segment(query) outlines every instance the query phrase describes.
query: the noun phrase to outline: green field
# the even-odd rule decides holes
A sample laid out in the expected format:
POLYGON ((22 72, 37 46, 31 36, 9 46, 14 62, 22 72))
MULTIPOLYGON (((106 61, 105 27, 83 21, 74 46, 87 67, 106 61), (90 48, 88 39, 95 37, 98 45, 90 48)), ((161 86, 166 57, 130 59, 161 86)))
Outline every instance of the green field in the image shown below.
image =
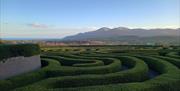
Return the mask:
POLYGON ((178 46, 162 47, 164 46, 145 46, 140 46, 75 46, 53 47, 41 47, 41 56, 42 68, 36 71, 24 74, 4 80, 0 80, 0 91, 180 91, 180 47, 178 46))

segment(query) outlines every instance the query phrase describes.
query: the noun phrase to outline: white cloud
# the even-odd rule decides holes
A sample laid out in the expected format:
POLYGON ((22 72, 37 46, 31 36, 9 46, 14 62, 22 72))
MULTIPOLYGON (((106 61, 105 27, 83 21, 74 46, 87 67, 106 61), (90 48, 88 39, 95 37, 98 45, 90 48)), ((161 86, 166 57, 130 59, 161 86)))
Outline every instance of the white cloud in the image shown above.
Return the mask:
POLYGON ((41 24, 36 22, 34 23, 26 24, 29 26, 35 28, 48 28, 48 25, 45 24, 41 24))

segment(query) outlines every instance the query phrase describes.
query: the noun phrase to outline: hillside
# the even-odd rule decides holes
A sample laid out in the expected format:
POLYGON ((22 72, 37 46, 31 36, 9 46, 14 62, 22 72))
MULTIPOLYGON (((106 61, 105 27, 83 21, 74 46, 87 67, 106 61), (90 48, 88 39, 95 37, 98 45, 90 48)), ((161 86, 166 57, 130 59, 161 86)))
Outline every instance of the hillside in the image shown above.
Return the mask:
POLYGON ((153 44, 157 43, 164 44, 178 44, 178 42, 180 38, 180 28, 176 29, 142 29, 138 28, 134 29, 124 28, 126 27, 120 27, 111 29, 109 28, 104 27, 97 30, 89 32, 81 33, 63 38, 63 40, 70 41, 84 41, 88 40, 97 41, 106 41, 104 42, 119 44, 123 42, 123 43, 134 44, 146 44, 150 43, 153 44))
POLYGON ((81 33, 74 35, 65 37, 63 40, 87 40, 92 39, 96 40, 96 39, 98 40, 104 38, 102 39, 107 38, 115 38, 116 36, 116 38, 120 37, 129 36, 146 37, 161 36, 180 36, 180 29, 139 29, 141 28, 137 29, 131 29, 123 27, 114 28, 112 29, 104 27, 102 28, 101 28, 97 30, 89 32, 81 33))

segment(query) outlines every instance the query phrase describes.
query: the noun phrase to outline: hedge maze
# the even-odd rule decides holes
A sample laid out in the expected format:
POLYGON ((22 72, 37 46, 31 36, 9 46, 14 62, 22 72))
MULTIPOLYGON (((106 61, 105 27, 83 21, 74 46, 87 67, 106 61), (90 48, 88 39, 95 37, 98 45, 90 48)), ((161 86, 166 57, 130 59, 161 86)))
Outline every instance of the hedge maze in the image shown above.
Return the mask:
POLYGON ((36 71, 24 74, 4 80, 0 80, 0 91, 180 91, 180 47, 173 48, 169 49, 167 48, 165 49, 160 46, 76 46, 74 47, 43 47, 42 49, 41 58, 42 68, 36 71))

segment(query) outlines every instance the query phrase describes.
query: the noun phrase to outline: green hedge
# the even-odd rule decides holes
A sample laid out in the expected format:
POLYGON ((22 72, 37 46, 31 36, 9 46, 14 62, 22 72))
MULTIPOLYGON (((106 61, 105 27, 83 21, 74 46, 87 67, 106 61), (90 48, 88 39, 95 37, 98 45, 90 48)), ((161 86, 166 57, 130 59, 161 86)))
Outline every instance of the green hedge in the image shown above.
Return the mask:
POLYGON ((58 68, 60 67, 60 63, 58 61, 51 59, 44 59, 44 57, 41 61, 43 68, 39 70, 33 72, 27 73, 17 76, 4 80, 0 80, 0 91, 10 91, 15 88, 28 85, 29 84, 31 84, 41 80, 46 79, 49 77, 48 74, 48 70, 52 70, 53 69, 58 68))
POLYGON ((40 70, 15 77, 5 80, 0 81, 0 91, 9 91, 7 90, 14 91, 180 91, 180 78, 179 61, 177 53, 178 52, 172 53, 173 57, 164 57, 168 56, 171 51, 166 52, 168 55, 162 56, 158 55, 159 51, 155 51, 151 53, 146 51, 139 52, 139 51, 131 53, 132 52, 124 53, 112 53, 106 49, 100 49, 101 53, 96 53, 92 51, 96 50, 91 47, 89 52, 86 51, 87 48, 81 49, 84 51, 79 51, 72 49, 65 48, 69 50, 66 52, 62 50, 57 49, 53 49, 53 51, 46 51, 43 53, 42 68, 40 70), (149 69, 150 69, 160 74, 152 78, 148 78, 149 69), (125 69, 122 67, 127 67, 125 69), (137 56, 140 55, 142 56, 137 56))
POLYGON ((40 54, 40 49, 38 45, 34 44, 1 44, 0 47, 0 61, 3 61, 1 60, 6 59, 12 57, 23 56, 27 57, 35 55, 40 54))
POLYGON ((105 61, 110 63, 109 64, 109 65, 100 66, 88 67, 76 67, 70 66, 73 64, 77 62, 78 63, 86 63, 87 61, 91 62, 90 60, 86 59, 86 61, 84 60, 83 62, 83 59, 76 59, 63 57, 55 56, 43 56, 43 58, 46 58, 58 60, 63 66, 60 66, 59 68, 49 71, 48 75, 49 74, 51 76, 60 76, 64 75, 62 76, 72 75, 93 74, 105 74, 119 71, 119 70, 121 67, 121 61, 117 59, 111 58, 98 59, 98 60, 102 60, 104 63, 105 65, 105 61), (69 64, 71 65, 68 65, 69 64))
POLYGON ((152 57, 156 57, 167 61, 175 65, 179 68, 180 68, 180 59, 168 57, 162 56, 154 56, 152 57))
POLYGON ((103 66, 104 64, 102 61, 98 60, 94 60, 94 62, 90 63, 85 63, 73 64, 74 67, 92 67, 99 66, 103 66))
POLYGON ((148 70, 147 66, 143 61, 138 59, 134 57, 130 57, 126 56, 125 58, 125 56, 120 58, 124 61, 130 61, 125 63, 132 65, 130 66, 134 67, 126 71, 123 71, 112 73, 101 75, 94 74, 92 75, 85 75, 73 76, 57 77, 53 78, 49 78, 45 80, 43 80, 32 85, 30 85, 24 88, 23 89, 42 88, 46 88, 50 89, 55 88, 53 89, 57 88, 72 87, 83 86, 100 85, 110 84, 117 83, 121 83, 137 81, 144 81, 146 78, 148 70))
POLYGON ((180 59, 180 55, 179 57, 178 52, 171 52, 166 55, 169 57, 180 59))
MULTIPOLYGON (((159 72, 162 73, 162 74, 152 79, 146 81, 140 82, 124 83, 123 85, 122 83, 106 85, 100 85, 92 86, 80 87, 62 88, 60 88, 62 86, 57 86, 60 83, 56 80, 64 80, 60 78, 55 79, 56 78, 50 78, 49 80, 53 81, 53 79, 55 83, 56 84, 51 87, 52 82, 51 84, 48 80, 45 80, 41 82, 18 89, 14 90, 17 91, 180 91, 180 86, 179 88, 180 82, 180 72, 178 68, 170 63, 163 60, 151 57, 147 57, 137 56, 140 58, 144 60, 150 67, 159 72), (56 86, 59 87, 59 88, 56 88, 56 86), (51 89, 48 88, 50 87, 51 89), (47 84, 48 82, 49 84, 47 84)), ((71 82, 76 81, 71 79, 72 80, 66 82, 71 82)), ((62 83, 62 85, 67 84, 69 83, 62 83)), ((75 77, 72 78, 75 79, 75 77)), ((81 80, 80 83, 81 85, 81 80)), ((89 81, 88 79, 87 81, 89 81)))

